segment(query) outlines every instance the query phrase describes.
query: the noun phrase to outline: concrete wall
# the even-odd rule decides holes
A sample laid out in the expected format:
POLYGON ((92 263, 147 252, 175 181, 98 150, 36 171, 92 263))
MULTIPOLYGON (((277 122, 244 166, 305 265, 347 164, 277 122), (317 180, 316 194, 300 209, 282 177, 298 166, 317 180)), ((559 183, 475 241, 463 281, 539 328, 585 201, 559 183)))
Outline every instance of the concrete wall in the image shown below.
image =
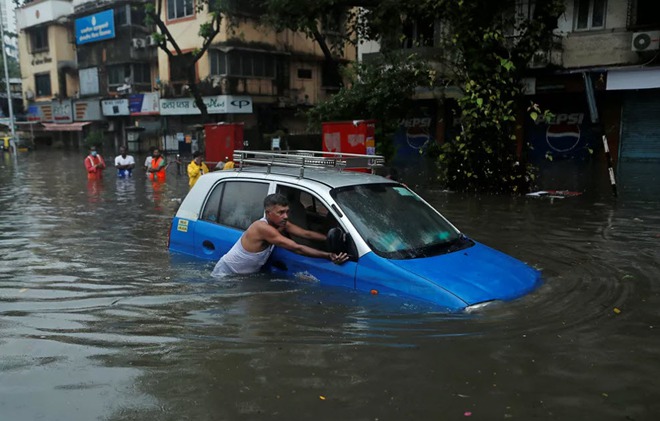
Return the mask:
POLYGON ((640 56, 631 50, 632 33, 627 31, 627 0, 608 0, 607 5, 607 10, 604 29, 592 30, 575 30, 574 0, 568 0, 566 4, 566 13, 559 18, 556 33, 563 37, 562 45, 563 51, 562 63, 564 67, 569 68, 633 64, 640 61, 640 56))
POLYGON ((78 79, 67 76, 67 92, 59 92, 58 71, 58 63, 63 62, 76 63, 76 58, 75 51, 69 41, 72 37, 69 30, 66 27, 58 25, 50 25, 48 28, 49 50, 45 51, 33 53, 29 53, 30 38, 28 33, 24 29, 19 35, 19 53, 21 58, 20 63, 24 91, 30 90, 36 94, 34 75, 41 73, 50 72, 52 95, 41 99, 50 101, 56 94, 72 96, 78 91, 78 79))
MULTIPOLYGON (((233 29, 229 30, 226 18, 222 20, 220 33, 215 37, 213 44, 217 44, 234 41, 248 46, 253 43, 256 49, 261 49, 268 45, 275 51, 284 52, 291 56, 289 84, 292 98, 289 99, 298 103, 314 104, 325 98, 325 91, 321 89, 321 64, 323 60, 323 54, 317 43, 303 34, 287 30, 278 32, 251 21, 242 21, 233 29), (312 70, 312 79, 301 79, 296 76, 300 68, 312 70)), ((201 39, 198 35, 200 24, 209 21, 210 17, 207 12, 203 11, 191 17, 166 22, 169 29, 183 51, 190 51, 201 46, 201 39)), ((272 79, 254 78, 240 78, 233 93, 241 94, 260 95, 267 97, 272 97, 276 95, 272 79)), ((158 54, 159 74, 160 80, 165 83, 169 82, 169 59, 163 51, 159 50, 158 54)), ((203 80, 210 76, 210 65, 208 52, 197 62, 197 72, 199 80, 203 80)), ((350 61, 354 61, 356 57, 356 48, 347 44, 343 52, 343 59, 350 61)))

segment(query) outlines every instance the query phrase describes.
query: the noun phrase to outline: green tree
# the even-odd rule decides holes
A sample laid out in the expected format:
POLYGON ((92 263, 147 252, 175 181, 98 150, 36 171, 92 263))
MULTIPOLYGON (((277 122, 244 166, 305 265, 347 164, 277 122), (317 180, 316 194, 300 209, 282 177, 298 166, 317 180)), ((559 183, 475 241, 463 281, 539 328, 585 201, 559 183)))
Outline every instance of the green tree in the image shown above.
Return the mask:
POLYGON ((307 114, 312 126, 319 127, 322 121, 334 121, 378 118, 378 152, 391 159, 393 151, 391 139, 398 128, 398 121, 412 105, 414 92, 417 87, 428 85, 431 80, 432 70, 428 65, 413 54, 405 56, 394 54, 375 59, 366 63, 358 63, 354 66, 345 68, 345 76, 349 83, 328 100, 311 109, 307 114))
MULTIPOLYGON (((459 190, 522 191, 534 177, 533 169, 517 160, 515 132, 519 110, 525 108, 520 85, 521 75, 535 52, 547 47, 552 42, 552 31, 565 8, 563 0, 529 0, 528 4, 515 0, 381 0, 317 0, 311 3, 303 0, 265 0, 268 21, 279 26, 314 34, 315 29, 321 27, 326 15, 340 11, 346 18, 347 26, 342 40, 380 40, 383 51, 398 49, 403 45, 427 45, 423 39, 406 39, 404 28, 408 25, 426 22, 441 22, 443 30, 432 34, 434 40, 443 40, 431 60, 442 65, 442 75, 432 82, 442 86, 457 86, 465 93, 459 102, 459 119, 462 129, 459 135, 445 144, 439 156, 442 181, 451 188, 459 190)), ((376 110, 367 108, 364 113, 373 112, 372 117, 377 117, 376 110)), ((360 90, 361 84, 353 84, 356 89, 360 90)))

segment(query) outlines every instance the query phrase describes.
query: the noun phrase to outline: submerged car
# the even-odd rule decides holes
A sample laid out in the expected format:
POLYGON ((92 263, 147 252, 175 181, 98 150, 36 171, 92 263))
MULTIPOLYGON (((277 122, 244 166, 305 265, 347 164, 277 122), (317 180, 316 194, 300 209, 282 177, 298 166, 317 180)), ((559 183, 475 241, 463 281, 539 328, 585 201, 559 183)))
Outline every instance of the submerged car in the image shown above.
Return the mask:
POLYGON ((263 199, 270 193, 282 193, 290 202, 289 221, 306 229, 328 234, 327 242, 313 242, 293 237, 295 241, 323 250, 349 253, 350 260, 339 266, 327 260, 304 256, 276 247, 264 269, 279 277, 288 277, 349 288, 376 294, 389 294, 431 302, 451 311, 475 308, 491 302, 518 298, 535 289, 541 281, 539 271, 512 257, 477 242, 462 233, 419 196, 405 185, 371 173, 350 170, 357 168, 382 166, 382 157, 372 156, 304 151, 277 152, 237 151, 234 156, 238 169, 212 172, 201 177, 183 200, 172 222, 169 240, 169 250, 215 261, 228 251, 252 222, 263 217, 263 199))

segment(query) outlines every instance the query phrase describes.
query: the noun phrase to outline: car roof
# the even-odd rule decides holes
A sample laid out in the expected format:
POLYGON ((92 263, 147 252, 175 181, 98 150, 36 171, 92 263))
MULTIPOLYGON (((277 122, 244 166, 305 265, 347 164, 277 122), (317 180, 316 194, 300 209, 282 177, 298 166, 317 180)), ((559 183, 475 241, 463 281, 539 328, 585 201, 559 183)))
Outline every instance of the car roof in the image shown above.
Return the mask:
POLYGON ((301 176, 301 168, 280 167, 276 165, 269 168, 261 166, 249 166, 239 169, 214 171, 201 176, 183 200, 177 212, 177 216, 188 219, 197 219, 202 206, 207 195, 214 185, 220 181, 234 178, 241 179, 249 178, 257 180, 287 182, 303 187, 322 195, 331 189, 356 185, 389 183, 394 184, 398 183, 384 177, 368 173, 333 169, 315 168, 305 168, 301 176))

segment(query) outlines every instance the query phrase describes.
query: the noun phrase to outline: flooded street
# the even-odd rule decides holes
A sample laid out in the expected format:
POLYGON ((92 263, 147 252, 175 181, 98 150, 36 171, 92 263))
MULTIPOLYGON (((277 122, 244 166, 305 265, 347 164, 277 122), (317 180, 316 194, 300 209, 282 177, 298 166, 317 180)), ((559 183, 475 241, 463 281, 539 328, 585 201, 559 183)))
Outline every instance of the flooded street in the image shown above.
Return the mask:
POLYGON ((433 190, 419 191, 458 228, 475 239, 542 269, 544 285, 527 297, 473 314, 445 314, 418 302, 260 276, 248 280, 219 282, 209 276, 214 263, 171 254, 167 250, 167 233, 177 202, 188 191, 187 179, 170 166, 166 184, 153 186, 138 167, 132 180, 118 180, 110 167, 101 183, 87 182, 83 165, 84 152, 43 149, 0 160, 0 420, 210 420, 259 419, 304 420, 414 420, 503 419, 656 420, 660 414, 660 164, 628 164, 620 170, 619 197, 614 200, 606 183, 578 197, 563 199, 516 198, 452 194, 433 190))

